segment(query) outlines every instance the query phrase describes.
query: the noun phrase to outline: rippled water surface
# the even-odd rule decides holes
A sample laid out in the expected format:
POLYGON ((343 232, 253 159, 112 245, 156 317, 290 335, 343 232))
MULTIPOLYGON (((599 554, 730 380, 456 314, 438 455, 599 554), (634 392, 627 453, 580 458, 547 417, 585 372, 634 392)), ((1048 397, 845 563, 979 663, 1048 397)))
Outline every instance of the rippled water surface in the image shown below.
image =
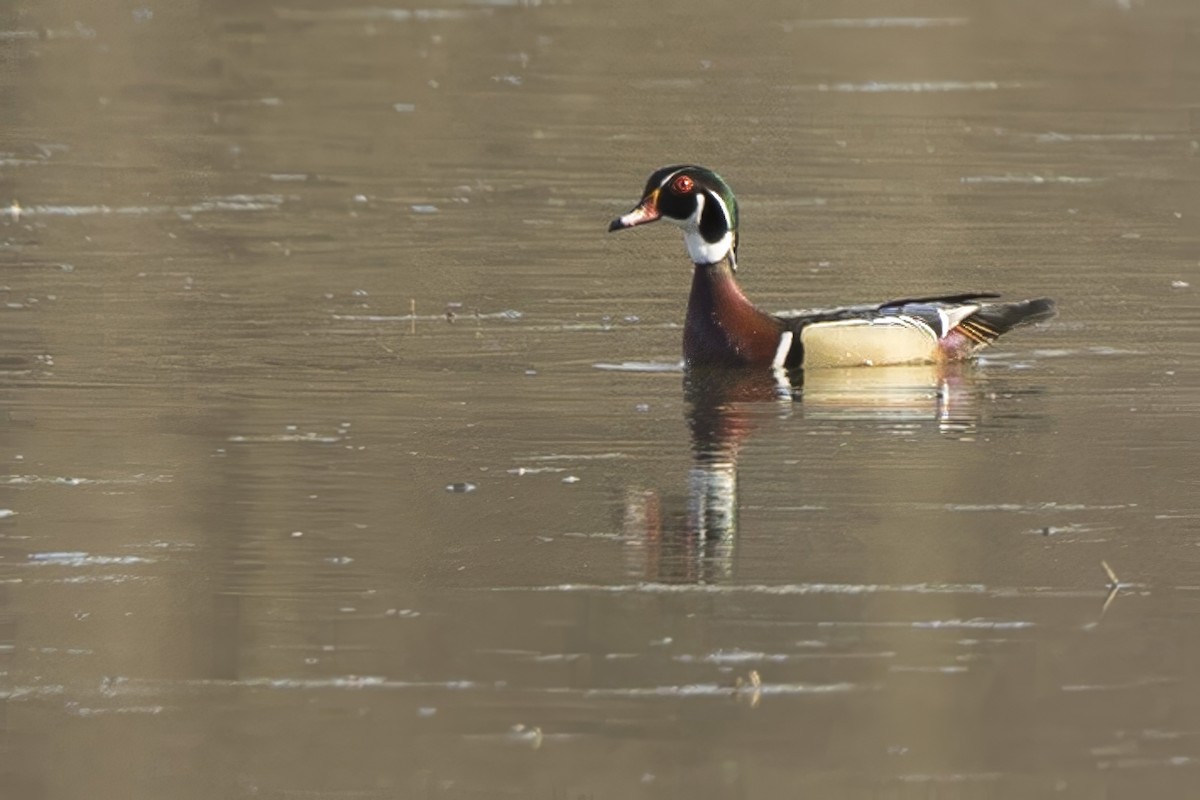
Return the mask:
POLYGON ((7 798, 366 798, 1183 797, 1200 781, 1200 226, 1200 7, 1188 0, 696 2, 432 2, 424 6, 302 0, 131 4, 61 0, 0 8, 0 720, 0 794, 7 798), (1059 300, 1058 319, 1011 335, 971 366, 812 372, 793 401, 765 374, 683 375, 677 365, 689 266, 675 230, 655 226, 608 237, 607 221, 631 207, 652 168, 684 160, 718 168, 740 195, 742 284, 764 308, 784 309, 981 288, 1059 300))

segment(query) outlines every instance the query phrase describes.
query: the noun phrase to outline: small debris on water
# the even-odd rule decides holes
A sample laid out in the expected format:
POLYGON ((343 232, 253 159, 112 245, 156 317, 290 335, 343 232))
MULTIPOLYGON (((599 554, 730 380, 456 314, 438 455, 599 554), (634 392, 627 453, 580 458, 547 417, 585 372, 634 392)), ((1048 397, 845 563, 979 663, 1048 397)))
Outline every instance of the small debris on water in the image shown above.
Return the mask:
POLYGON ((760 674, 755 670, 750 670, 745 679, 739 676, 735 679, 734 688, 735 694, 740 698, 744 696, 748 696, 750 708, 754 708, 758 706, 761 700, 762 690, 762 680, 760 674))
POLYGON ((1190 287, 1190 283, 1186 281, 1180 280, 1174 280, 1171 284, 1172 287, 1177 289, 1190 287))
POLYGON ((300 538, 304 535, 302 531, 294 531, 290 533, 291 538, 300 538))
POLYGON ((578 476, 570 475, 562 478, 562 483, 567 484, 574 484, 579 482, 582 480, 578 476))
POLYGON ((541 728, 536 726, 531 727, 520 723, 511 726, 510 735, 513 741, 529 744, 535 750, 541 747, 544 738, 541 728))
POLYGON ((415 104, 409 103, 395 103, 393 106, 394 110, 401 113, 406 113, 415 111, 415 104))
POLYGON ((650 405, 646 403, 639 403, 635 405, 635 411, 641 413, 645 413, 650 411, 650 405))
POLYGON ((478 487, 474 484, 469 482, 458 482, 449 484, 445 487, 447 492, 458 493, 467 493, 475 491, 478 487))
POLYGON ((433 214, 438 212, 439 210, 437 206, 430 204, 415 204, 411 206, 411 210, 415 213, 422 214, 433 214))

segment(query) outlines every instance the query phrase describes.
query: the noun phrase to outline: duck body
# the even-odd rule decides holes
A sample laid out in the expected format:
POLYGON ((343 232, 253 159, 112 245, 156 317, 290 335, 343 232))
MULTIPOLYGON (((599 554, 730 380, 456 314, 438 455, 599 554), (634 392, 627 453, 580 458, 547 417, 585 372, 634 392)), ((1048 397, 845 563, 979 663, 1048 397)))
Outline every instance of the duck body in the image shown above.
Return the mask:
POLYGON ((760 310, 745 296, 737 282, 737 202, 727 184, 710 170, 690 164, 658 169, 648 180, 642 201, 631 212, 611 222, 610 230, 619 230, 666 218, 683 228, 685 244, 695 266, 684 331, 684 359, 688 366, 752 366, 798 368, 865 366, 944 362, 968 358, 1013 327, 1053 317, 1056 308, 1048 297, 1014 302, 994 302, 999 295, 992 293, 967 293, 893 300, 882 303, 773 314, 760 310))

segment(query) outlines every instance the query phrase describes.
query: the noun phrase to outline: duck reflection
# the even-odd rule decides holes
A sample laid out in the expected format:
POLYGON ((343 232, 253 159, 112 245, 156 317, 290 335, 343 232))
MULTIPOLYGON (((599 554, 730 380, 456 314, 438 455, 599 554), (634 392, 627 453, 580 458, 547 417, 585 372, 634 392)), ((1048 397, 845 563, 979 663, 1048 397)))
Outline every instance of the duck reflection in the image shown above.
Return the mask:
POLYGON ((971 382, 972 365, 958 364, 814 370, 808 373, 754 370, 690 370, 684 375, 685 417, 691 433, 691 464, 688 472, 686 498, 644 489, 627 490, 624 507, 624 535, 636 544, 637 564, 630 566, 646 579, 670 583, 700 583, 724 581, 734 574, 738 524, 738 459, 741 448, 756 428, 777 424, 777 419, 799 414, 806 419, 856 421, 902 425, 927 424, 943 434, 970 437, 978 424, 978 394, 971 382))

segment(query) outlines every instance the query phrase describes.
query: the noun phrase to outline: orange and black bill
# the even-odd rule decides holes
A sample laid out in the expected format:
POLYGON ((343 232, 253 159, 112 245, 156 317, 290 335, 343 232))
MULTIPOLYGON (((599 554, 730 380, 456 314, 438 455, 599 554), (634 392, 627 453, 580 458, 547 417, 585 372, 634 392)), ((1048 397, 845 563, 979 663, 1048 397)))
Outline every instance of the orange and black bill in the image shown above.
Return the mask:
POLYGON ((656 189, 644 198, 641 203, 628 213, 613 220, 610 225, 609 232, 624 229, 658 220, 662 215, 658 207, 659 190, 656 189))

